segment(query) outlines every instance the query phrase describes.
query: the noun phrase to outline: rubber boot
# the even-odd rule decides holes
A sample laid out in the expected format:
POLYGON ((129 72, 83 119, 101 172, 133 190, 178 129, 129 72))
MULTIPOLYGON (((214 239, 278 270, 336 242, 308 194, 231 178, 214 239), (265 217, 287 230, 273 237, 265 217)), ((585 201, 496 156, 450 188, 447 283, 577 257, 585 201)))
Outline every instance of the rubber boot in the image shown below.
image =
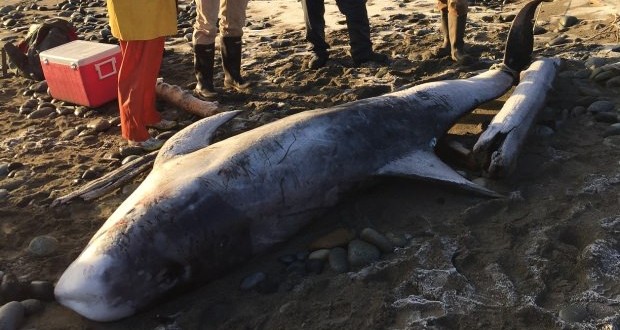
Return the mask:
POLYGON ((240 72, 242 44, 241 37, 223 37, 221 40, 221 49, 223 66, 225 74, 224 86, 239 91, 243 91, 247 90, 251 83, 245 81, 241 76, 241 72, 240 72))
POLYGON ((209 100, 217 98, 217 93, 214 87, 213 81, 214 71, 214 62, 215 44, 196 44, 194 47, 194 69, 197 81, 197 84, 194 91, 196 95, 209 100))
POLYGON ((446 10, 441 12, 441 16, 440 29, 443 36, 443 41, 442 45, 431 50, 424 55, 423 56, 423 60, 443 58, 444 57, 451 56, 451 48, 449 31, 448 26, 448 11, 446 10))
POLYGON ((469 55, 464 52, 464 38, 467 16, 468 15, 449 15, 448 18, 449 36, 451 47, 451 56, 453 60, 462 65, 468 65, 472 63, 473 59, 469 55))

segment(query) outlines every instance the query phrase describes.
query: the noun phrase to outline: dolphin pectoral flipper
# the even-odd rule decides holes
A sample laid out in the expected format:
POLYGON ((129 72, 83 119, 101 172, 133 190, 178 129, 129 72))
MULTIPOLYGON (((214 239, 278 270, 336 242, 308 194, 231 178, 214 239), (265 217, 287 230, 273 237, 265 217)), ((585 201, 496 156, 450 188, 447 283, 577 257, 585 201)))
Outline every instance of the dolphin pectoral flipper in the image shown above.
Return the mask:
POLYGON ((434 154, 428 151, 416 150, 408 155, 389 163, 378 170, 375 175, 384 176, 392 176, 405 177, 445 183, 458 186, 466 190, 492 197, 504 197, 498 193, 478 185, 464 178, 443 162, 434 154))
POLYGON ((188 126, 177 133, 168 140, 162 147, 159 152, 155 161, 155 165, 177 156, 187 154, 206 147, 210 144, 215 131, 222 125, 241 113, 241 110, 234 110, 220 113, 200 120, 188 126))

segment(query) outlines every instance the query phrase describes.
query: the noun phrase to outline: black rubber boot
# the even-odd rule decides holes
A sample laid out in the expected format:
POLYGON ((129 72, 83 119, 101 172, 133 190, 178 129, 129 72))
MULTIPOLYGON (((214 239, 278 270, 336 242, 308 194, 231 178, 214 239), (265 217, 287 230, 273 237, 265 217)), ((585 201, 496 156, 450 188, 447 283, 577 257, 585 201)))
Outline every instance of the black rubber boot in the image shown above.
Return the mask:
POLYGON ((472 57, 464 52, 464 37, 466 25, 467 15, 462 15, 458 16, 454 15, 449 15, 448 20, 450 44, 451 44, 451 56, 453 60, 460 64, 465 65, 470 65, 473 61, 472 57))
POLYGON ((225 74, 224 86, 239 91, 245 91, 249 88, 250 84, 249 82, 245 82, 241 76, 241 72, 240 72, 242 44, 241 37, 223 37, 221 45, 222 61, 225 74))
POLYGON ((442 45, 431 50, 422 56, 424 60, 433 59, 443 58, 444 57, 451 56, 451 48, 449 31, 448 24, 448 11, 442 11, 441 16, 440 29, 443 36, 443 41, 442 45))
POLYGON ((213 81, 214 71, 214 62, 215 44, 198 44, 194 46, 194 69, 197 81, 196 87, 194 91, 197 96, 210 100, 217 98, 217 93, 214 87, 213 81))

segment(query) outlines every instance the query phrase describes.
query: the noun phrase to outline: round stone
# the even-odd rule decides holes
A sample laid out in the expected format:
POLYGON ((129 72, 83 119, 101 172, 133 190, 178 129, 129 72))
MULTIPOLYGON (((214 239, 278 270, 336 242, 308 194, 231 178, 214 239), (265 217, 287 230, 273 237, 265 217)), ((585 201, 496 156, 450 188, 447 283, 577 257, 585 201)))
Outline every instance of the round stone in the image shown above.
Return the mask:
POLYGON ((379 260, 381 254, 378 248, 371 244, 361 240, 354 240, 349 243, 348 250, 348 260, 351 265, 356 266, 364 266, 372 263, 379 260))
POLYGON ((27 249, 33 254, 37 256, 48 256, 52 254, 58 249, 59 243, 57 239, 51 236, 47 235, 42 235, 44 236, 39 236, 32 239, 27 249))
POLYGON ((0 307, 0 329, 19 329, 24 319, 25 314, 25 310, 22 304, 16 301, 12 301, 0 307))
POLYGON ((343 273, 347 272, 349 268, 349 264, 347 258, 347 252, 344 248, 338 247, 330 250, 329 259, 329 264, 331 269, 338 273, 343 273))
POLYGON ((387 237, 382 234, 371 228, 364 228, 360 234, 360 238, 365 241, 377 247, 381 252, 385 253, 389 253, 394 250, 394 246, 387 237))
POLYGON ((586 306, 580 305, 570 305, 566 307, 559 311, 559 318, 567 322, 581 322, 587 319, 589 316, 586 306))

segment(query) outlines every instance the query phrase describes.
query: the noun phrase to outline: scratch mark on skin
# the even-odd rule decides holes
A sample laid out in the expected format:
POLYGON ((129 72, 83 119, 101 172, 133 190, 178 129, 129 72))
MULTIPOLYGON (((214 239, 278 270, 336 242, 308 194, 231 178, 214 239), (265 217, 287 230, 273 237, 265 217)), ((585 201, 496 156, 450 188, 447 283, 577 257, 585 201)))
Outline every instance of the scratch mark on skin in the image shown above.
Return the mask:
POLYGON ((285 177, 282 177, 280 180, 279 184, 281 196, 281 200, 283 205, 286 205, 286 201, 284 189, 284 183, 285 177))
POLYGON ((293 135, 293 140, 287 148, 285 153, 281 159, 278 163, 278 164, 282 163, 287 156, 289 152, 292 147, 296 142, 297 141, 296 136, 295 134, 291 134, 293 135))

